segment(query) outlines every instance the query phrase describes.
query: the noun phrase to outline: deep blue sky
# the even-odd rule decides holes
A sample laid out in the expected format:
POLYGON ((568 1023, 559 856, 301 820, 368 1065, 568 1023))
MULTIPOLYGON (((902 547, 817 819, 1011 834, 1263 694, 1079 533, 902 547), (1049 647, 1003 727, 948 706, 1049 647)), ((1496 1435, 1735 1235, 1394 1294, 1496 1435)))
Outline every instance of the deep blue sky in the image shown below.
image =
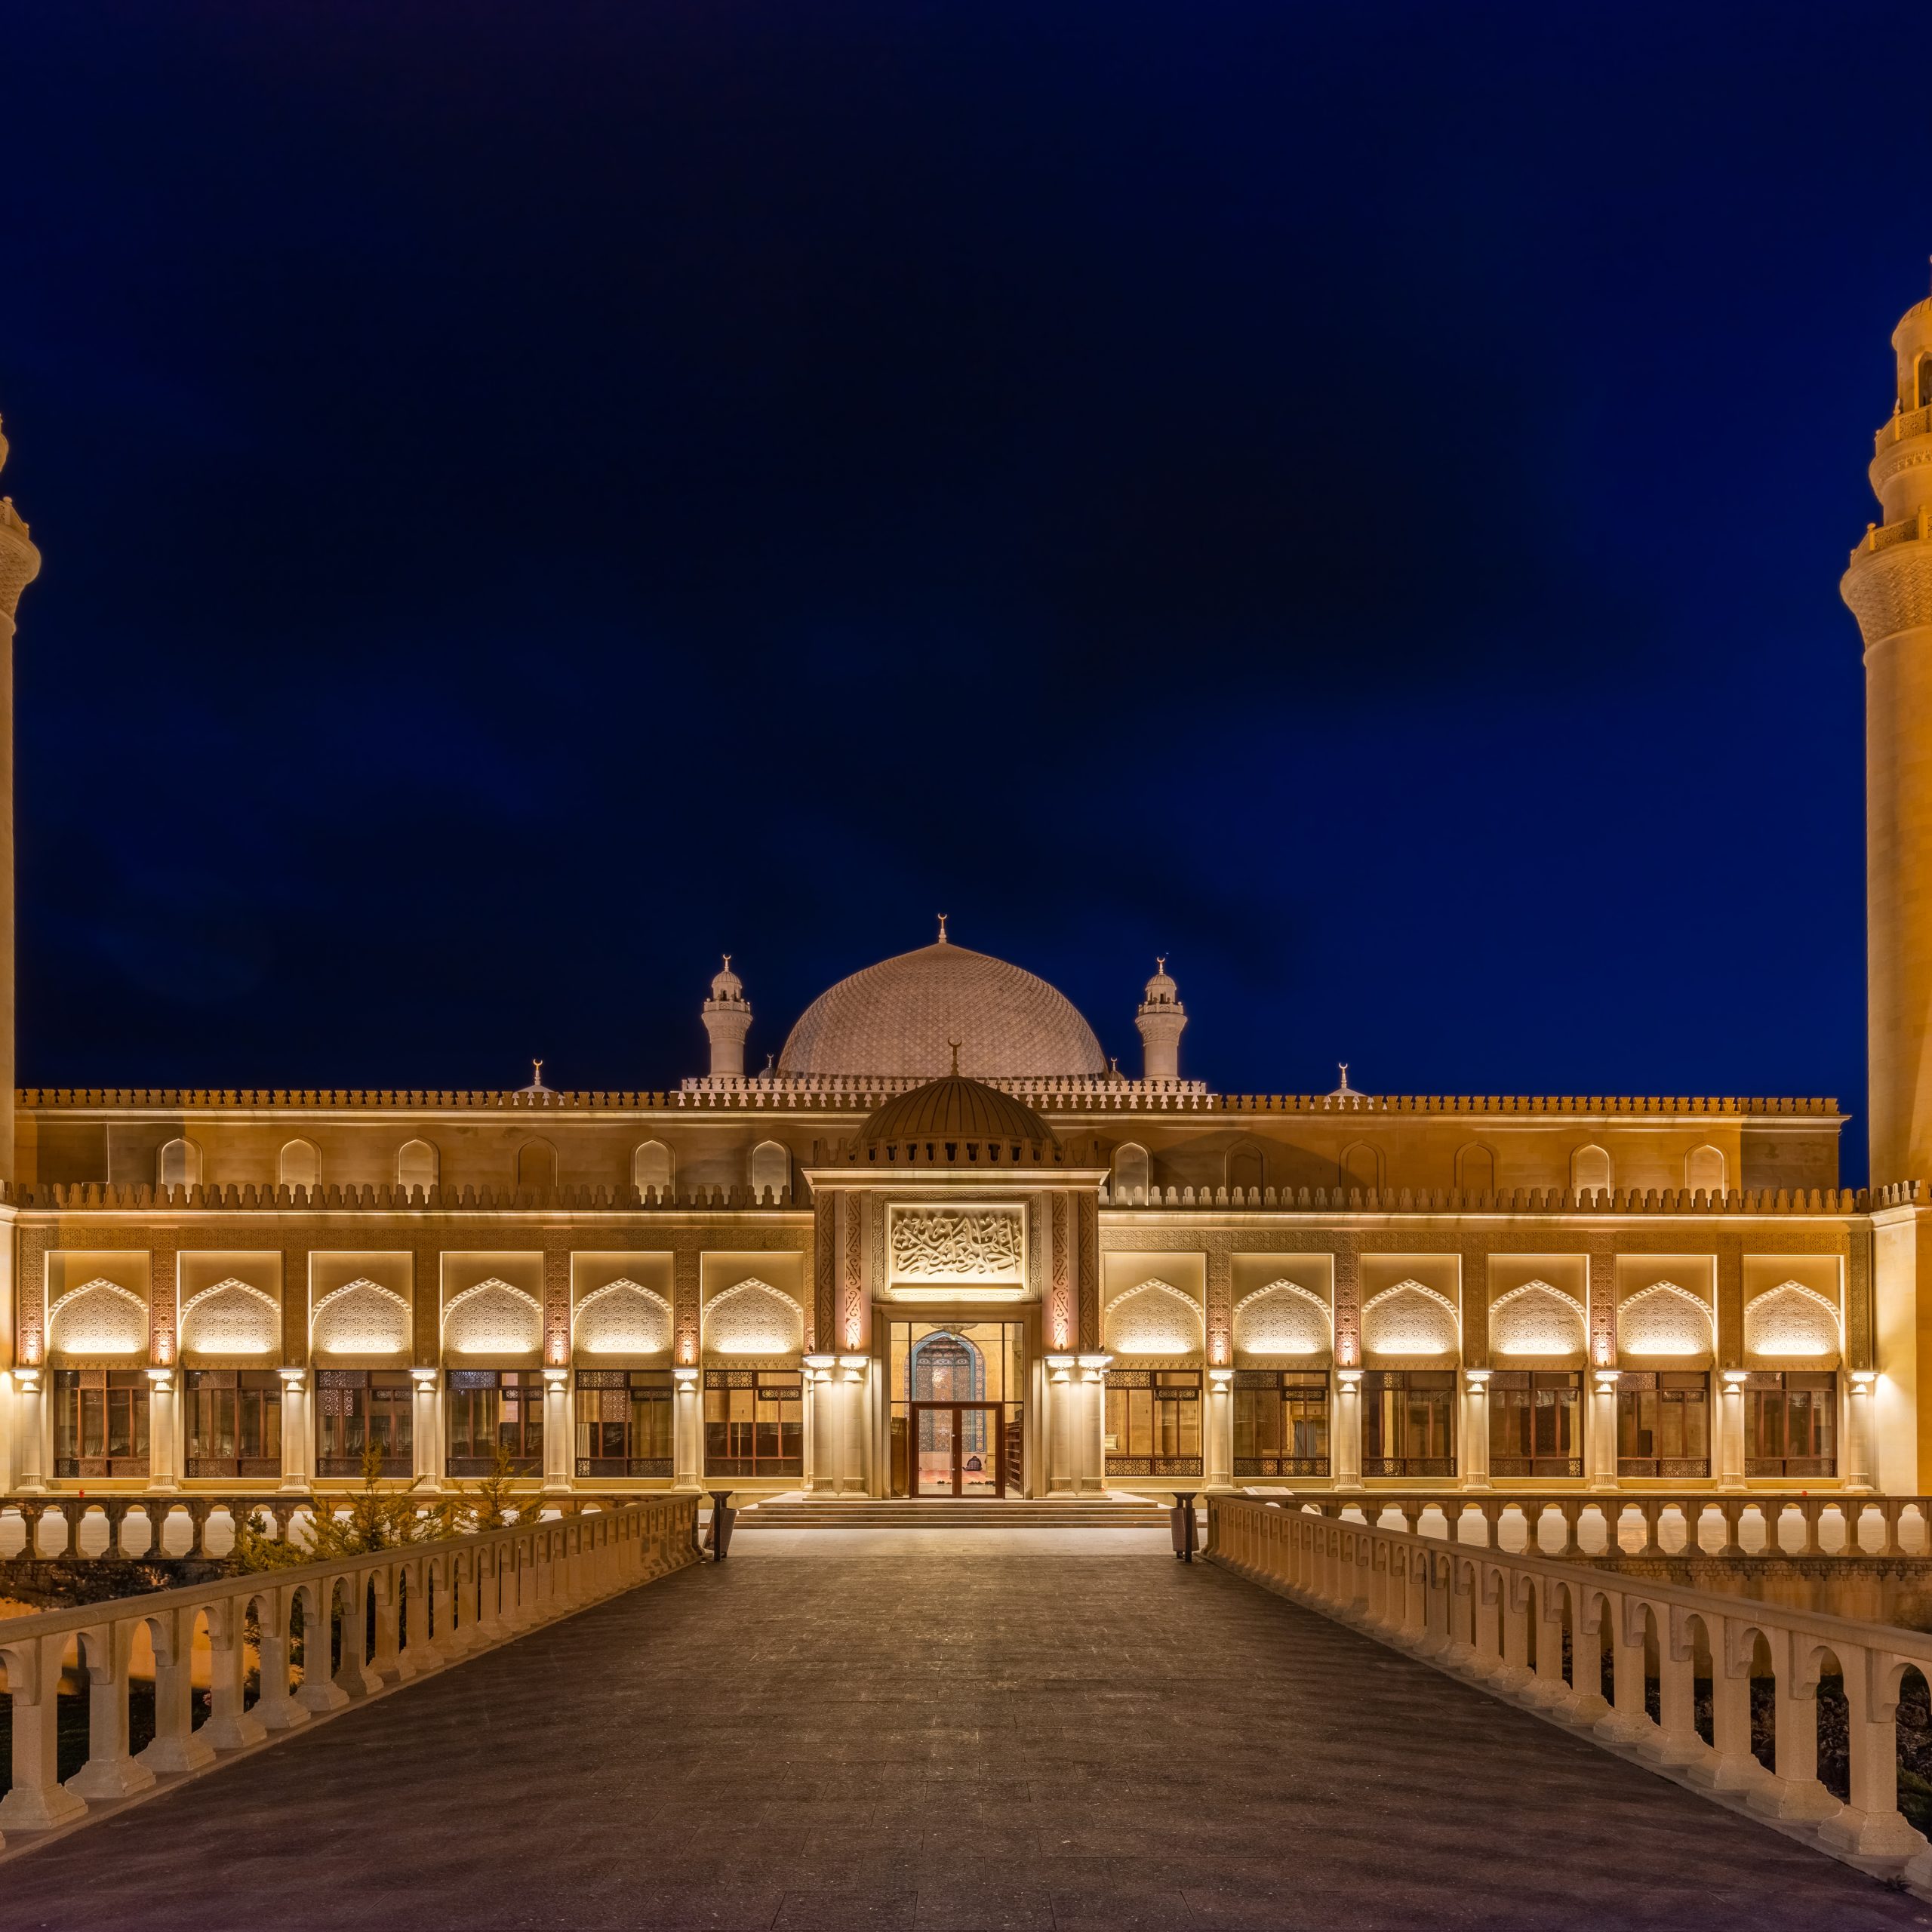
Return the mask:
POLYGON ((1325 1088, 1340 1057, 1370 1091, 1863 1094, 1861 671, 1836 579, 1872 512, 1863 468, 1890 401, 1888 331, 1926 288, 1925 137, 1890 9, 1847 7, 837 5, 174 5, 20 8, 9 20, 0 405, 15 451, 5 479, 47 555, 18 642, 23 1081, 512 1085, 539 1052, 557 1085, 641 1086, 701 1069, 696 1008, 720 949, 733 950, 757 1011, 756 1061, 825 983, 953 921, 953 936, 1051 977, 1136 1068, 1131 1011, 1156 949, 1168 952, 1192 1016, 1183 1069, 1229 1090, 1325 1088))

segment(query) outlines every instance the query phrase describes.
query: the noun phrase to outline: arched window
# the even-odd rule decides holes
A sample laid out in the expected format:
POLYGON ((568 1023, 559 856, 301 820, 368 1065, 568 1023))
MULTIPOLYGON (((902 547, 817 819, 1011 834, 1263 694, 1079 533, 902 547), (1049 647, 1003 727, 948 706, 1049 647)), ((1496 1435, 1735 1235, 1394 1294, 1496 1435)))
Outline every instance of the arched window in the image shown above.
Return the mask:
POLYGON ((1367 1189, 1380 1186, 1382 1160, 1379 1150, 1365 1143, 1358 1143, 1346 1149, 1343 1158, 1341 1180, 1345 1187, 1367 1189))
POLYGON ((1921 355, 1917 366, 1917 406, 1922 408, 1932 405, 1932 353, 1921 355))
POLYGON ((1495 1165, 1493 1152, 1482 1144, 1472 1143, 1460 1149, 1456 1158, 1456 1186, 1465 1193, 1492 1192, 1495 1186, 1495 1165))
POLYGON ((397 1181, 398 1186, 427 1190, 437 1186, 439 1173, 439 1158, 436 1148, 422 1139, 409 1141, 400 1149, 397 1158, 397 1181))
POLYGON ((177 1137, 166 1143, 160 1149, 158 1161, 158 1183, 163 1187, 181 1187, 200 1184, 203 1177, 202 1150, 197 1144, 187 1139, 177 1137))
POLYGON ((1149 1183, 1149 1161, 1146 1149, 1131 1142, 1120 1146, 1114 1157, 1113 1198, 1117 1204, 1145 1204, 1149 1183))
POLYGON ((552 1189, 556 1186, 557 1160, 554 1148, 546 1141, 539 1140, 525 1143, 518 1151, 516 1165, 516 1184, 520 1189, 552 1189))
POLYGON ((280 1186, 290 1188, 314 1189, 320 1182, 320 1155, 315 1144, 304 1139, 297 1138, 285 1143, 280 1151, 278 1164, 278 1182, 280 1186))
POLYGON ((1230 1189, 1260 1189, 1264 1184, 1264 1158, 1260 1149, 1241 1147, 1230 1154, 1228 1166, 1228 1181, 1230 1189))
POLYGON ((669 1192, 673 1183, 674 1168, 671 1149, 661 1141, 651 1140, 640 1144, 634 1151, 632 1160, 632 1184, 643 1194, 655 1190, 660 1196, 669 1192))
POLYGON ((1609 1189, 1614 1186, 1612 1161, 1607 1151, 1592 1144, 1574 1150, 1571 1158, 1571 1186, 1575 1191, 1609 1189))
POLYGON ((768 1190, 774 1200, 783 1200, 789 1186, 790 1177, 790 1158, 788 1149, 782 1144, 771 1140, 758 1143, 750 1157, 750 1182, 755 1197, 762 1201, 768 1190))
POLYGON ((1706 1144, 1692 1151, 1685 1158, 1685 1186, 1690 1190, 1703 1189, 1711 1193, 1722 1193, 1727 1186, 1726 1158, 1720 1149, 1706 1144))

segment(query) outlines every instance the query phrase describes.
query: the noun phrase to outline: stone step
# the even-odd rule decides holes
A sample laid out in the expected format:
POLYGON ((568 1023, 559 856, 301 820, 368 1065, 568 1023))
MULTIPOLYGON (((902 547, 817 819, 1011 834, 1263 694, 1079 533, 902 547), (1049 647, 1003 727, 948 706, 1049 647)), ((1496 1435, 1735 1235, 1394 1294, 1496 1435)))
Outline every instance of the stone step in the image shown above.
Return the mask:
POLYGON ((946 1527, 1066 1528, 1071 1527, 1161 1528, 1168 1526, 1168 1512, 1157 1506, 1023 1500, 985 1501, 862 1499, 848 1501, 777 1502, 742 1509, 737 1520, 739 1528, 943 1528, 946 1527))

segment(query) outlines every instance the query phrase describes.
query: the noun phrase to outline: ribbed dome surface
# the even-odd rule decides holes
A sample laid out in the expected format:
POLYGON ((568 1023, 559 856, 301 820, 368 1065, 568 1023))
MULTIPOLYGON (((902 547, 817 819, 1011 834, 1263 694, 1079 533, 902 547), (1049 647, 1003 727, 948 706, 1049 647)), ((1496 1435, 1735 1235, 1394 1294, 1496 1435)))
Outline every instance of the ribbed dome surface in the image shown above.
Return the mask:
POLYGON ((1017 1100, 983 1083, 961 1076, 948 1076, 896 1097, 875 1112, 860 1131, 860 1144, 891 1145, 918 1141, 1051 1143, 1054 1137, 1041 1116, 1017 1100))
POLYGON ((959 1068, 978 1078, 1099 1075, 1106 1065, 1097 1037, 1074 1006, 1048 982, 1008 963, 943 940, 864 969, 833 986, 811 1004, 792 1029, 780 1059, 780 1071, 792 1075, 841 1075, 931 1078, 945 1075, 952 1063, 949 1041, 960 1041, 959 1068))

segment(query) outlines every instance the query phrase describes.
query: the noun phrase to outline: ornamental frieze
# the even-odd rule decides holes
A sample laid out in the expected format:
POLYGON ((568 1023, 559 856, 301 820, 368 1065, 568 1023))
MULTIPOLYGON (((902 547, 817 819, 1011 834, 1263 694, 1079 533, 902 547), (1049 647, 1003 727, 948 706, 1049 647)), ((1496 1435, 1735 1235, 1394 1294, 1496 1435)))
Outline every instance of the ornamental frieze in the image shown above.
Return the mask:
POLYGON ((894 1281, 948 1281, 1019 1282, 1023 1280, 1023 1228, 1020 1214, 1013 1208, 894 1208, 890 1223, 891 1275, 894 1281))

